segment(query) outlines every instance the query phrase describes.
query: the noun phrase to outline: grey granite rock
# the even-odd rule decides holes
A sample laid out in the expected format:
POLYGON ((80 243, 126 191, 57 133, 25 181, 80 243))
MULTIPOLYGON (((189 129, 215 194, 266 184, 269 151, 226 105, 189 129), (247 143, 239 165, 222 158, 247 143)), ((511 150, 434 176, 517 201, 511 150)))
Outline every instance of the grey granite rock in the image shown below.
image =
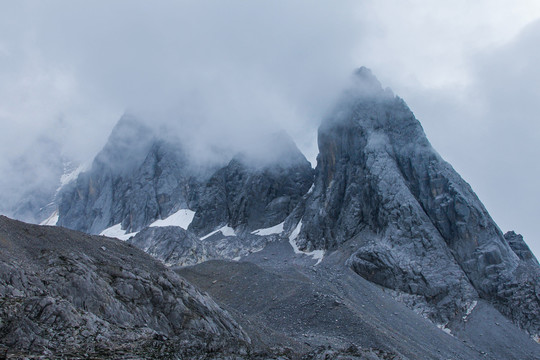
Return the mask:
POLYGON ((510 231, 506 233, 505 232, 504 237, 513 251, 514 251, 521 261, 529 263, 533 266, 538 265, 538 261, 528 246, 525 242, 522 235, 518 234, 513 231, 510 231))
MULTIPOLYGON (((141 230, 130 242, 171 266, 186 266, 212 259, 236 259, 257 252, 269 244, 289 241, 303 250, 323 249, 330 253, 347 254, 339 266, 345 264, 357 274, 383 288, 394 297, 441 326, 460 323, 480 300, 490 305, 532 335, 540 334, 540 266, 520 236, 513 233, 503 235, 471 188, 432 147, 415 117, 404 101, 382 86, 369 70, 362 68, 355 73, 354 84, 343 96, 332 113, 320 125, 318 137, 319 147, 318 164, 315 172, 289 137, 282 133, 263 139, 249 152, 239 154, 222 167, 212 168, 191 164, 180 143, 158 136, 132 118, 123 118, 114 130, 108 143, 95 160, 91 170, 80 175, 77 181, 61 192, 59 225, 95 234, 119 222, 128 233, 141 230), (165 218, 182 207, 196 211, 188 230, 173 227, 145 228, 155 220, 165 218), (285 232, 259 237, 253 230, 272 227, 283 222, 285 232)), ((312 266, 310 260, 301 262, 299 266, 312 266)))
POLYGON ((286 133, 277 133, 263 140, 248 153, 239 154, 222 169, 214 169, 213 165, 199 164, 189 159, 181 144, 162 134, 157 134, 133 117, 126 115, 117 124, 103 150, 97 155, 90 170, 80 175, 77 180, 62 190, 59 196, 59 225, 97 235, 105 229, 119 223, 125 232, 136 232, 143 229, 157 219, 163 219, 183 207, 197 211, 190 229, 200 237, 228 224, 240 232, 273 226, 284 221, 310 187, 313 180, 313 168, 286 133))

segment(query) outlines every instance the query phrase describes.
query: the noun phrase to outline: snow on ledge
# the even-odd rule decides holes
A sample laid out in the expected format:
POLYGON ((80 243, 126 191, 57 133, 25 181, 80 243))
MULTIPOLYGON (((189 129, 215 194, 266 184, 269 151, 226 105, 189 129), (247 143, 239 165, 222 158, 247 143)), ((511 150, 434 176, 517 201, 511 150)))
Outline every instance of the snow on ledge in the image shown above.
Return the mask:
POLYGON ((448 334, 452 336, 454 336, 451 331, 452 330, 447 327, 447 323, 445 324, 437 324, 436 326, 443 331, 448 334))
POLYGON ((223 227, 216 230, 200 238, 202 240, 204 240, 215 234, 219 232, 221 232, 223 236, 236 236, 234 229, 228 226, 223 226, 223 227))
POLYGON ((126 241, 127 240, 131 237, 136 235, 139 232, 130 233, 126 233, 126 231, 121 229, 121 223, 114 225, 104 230, 99 235, 116 238, 120 240, 126 241))
POLYGON ((79 166, 74 170, 68 173, 65 173, 61 176, 60 181, 60 188, 59 186, 58 191, 66 185, 77 179, 79 175, 83 172, 84 172, 90 168, 90 166, 89 162, 85 162, 79 166))
POLYGON ((283 232, 284 228, 284 222, 281 223, 276 225, 272 227, 261 229, 256 230, 251 232, 251 234, 262 236, 269 235, 277 234, 281 234, 283 232))
POLYGON ((470 304, 469 304, 466 310, 466 312, 464 316, 461 318, 465 321, 467 321, 468 316, 470 315, 477 305, 479 303, 475 300, 470 304))
POLYGON ((317 262, 315 266, 319 264, 322 260, 324 256, 324 250, 316 250, 309 252, 305 252, 300 250, 297 245, 296 240, 300 232, 302 225, 302 221, 300 221, 289 237, 289 242, 292 247, 295 254, 301 254, 305 255, 310 256, 315 260, 317 260, 317 262))
POLYGON ((194 218, 195 212, 189 209, 180 209, 180 210, 166 218, 167 219, 157 220, 148 226, 151 227, 156 227, 175 226, 183 228, 186 231, 194 218))
POLYGON ((40 225, 51 226, 56 226, 59 219, 59 215, 58 210, 57 210, 53 212, 47 219, 40 223, 40 225))

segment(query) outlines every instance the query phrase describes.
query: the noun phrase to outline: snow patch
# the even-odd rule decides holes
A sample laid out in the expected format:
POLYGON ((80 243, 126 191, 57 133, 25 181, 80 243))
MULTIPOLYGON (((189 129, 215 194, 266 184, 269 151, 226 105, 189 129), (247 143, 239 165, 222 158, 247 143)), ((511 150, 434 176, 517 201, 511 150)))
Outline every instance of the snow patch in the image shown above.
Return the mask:
POLYGON ((68 162, 64 164, 64 173, 60 178, 60 185, 57 189, 56 191, 57 193, 65 186, 73 181, 77 179, 80 174, 81 173, 88 170, 90 167, 90 162, 86 162, 77 167, 74 171, 69 171, 69 169, 71 164, 72 163, 68 162))
POLYGON ((312 185, 308 191, 307 194, 311 194, 313 191, 315 187, 315 184, 312 184, 312 185))
POLYGON ((53 212, 47 219, 40 223, 40 225, 51 226, 56 226, 59 219, 59 215, 58 210, 57 210, 53 212))
POLYGON ((284 226, 284 222, 281 223, 276 225, 272 227, 261 229, 256 230, 251 232, 251 234, 263 236, 268 235, 277 234, 281 234, 283 231, 284 226))
POLYGON ((450 335, 453 336, 453 334, 451 332, 451 328, 450 330, 447 326, 447 324, 439 324, 435 326, 439 327, 438 328, 450 335))
POLYGON ((437 326, 437 327, 448 334, 453 336, 451 332, 451 329, 447 328, 445 324, 440 324, 438 325, 437 326))
MULTIPOLYGON (((81 165, 74 170, 68 173, 65 173, 61 176, 60 181, 61 185, 60 188, 61 188, 73 181, 78 177, 80 173, 88 169, 88 164, 86 163, 81 165)), ((64 167, 67 168, 67 166, 64 167)))
POLYGON ((228 226, 223 226, 223 227, 216 230, 200 238, 202 240, 204 240, 213 235, 219 232, 221 232, 223 236, 236 236, 234 229, 228 226))
POLYGON ((317 260, 315 266, 319 264, 322 260, 324 256, 324 250, 316 250, 309 252, 301 251, 298 247, 296 240, 298 236, 300 233, 302 225, 302 221, 300 221, 289 237, 289 242, 292 247, 295 254, 301 254, 305 255, 310 256, 315 260, 317 260))
POLYGON ((476 300, 471 302, 466 310, 466 312, 464 316, 463 315, 463 320, 466 321, 467 317, 470 315, 477 305, 478 302, 476 300))
POLYGON ((126 231, 121 229, 121 223, 114 225, 104 230, 99 235, 116 238, 123 241, 127 240, 133 236, 134 236, 139 232, 130 233, 126 233, 126 231))
POLYGON ((157 220, 148 226, 151 227, 156 227, 175 226, 180 227, 186 230, 191 223, 194 217, 195 212, 189 209, 180 209, 180 210, 166 218, 167 219, 157 220))

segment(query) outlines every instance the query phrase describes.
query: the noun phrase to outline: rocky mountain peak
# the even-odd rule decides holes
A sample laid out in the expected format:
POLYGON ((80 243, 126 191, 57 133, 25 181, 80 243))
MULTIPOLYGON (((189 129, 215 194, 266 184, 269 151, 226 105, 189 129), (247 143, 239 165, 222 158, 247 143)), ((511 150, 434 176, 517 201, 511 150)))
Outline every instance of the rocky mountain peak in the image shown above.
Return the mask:
MULTIPOLYGON (((346 93, 331 116, 325 119, 319 130, 319 152, 314 191, 306 201, 297 243, 305 249, 335 249, 351 241, 357 249, 347 262, 353 270, 365 278, 386 287, 411 295, 424 297, 436 310, 435 318, 442 321, 464 310, 464 305, 478 297, 497 301, 502 311, 508 313, 512 312, 512 294, 501 295, 509 279, 515 279, 520 260, 469 185, 434 150, 427 139, 420 124, 403 100, 383 90, 369 70, 362 68, 355 74, 356 86, 346 93)), ((532 290, 525 296, 539 308, 540 303, 532 290)), ((529 319, 525 327, 538 331, 537 324, 529 319)), ((520 322, 529 315, 513 314, 520 322)), ((531 268, 528 278, 534 278, 537 268, 531 268)))
POLYGON ((181 144, 170 139, 161 137, 141 121, 130 115, 124 115, 114 128, 105 146, 96 157, 90 170, 80 174, 77 180, 65 187, 60 193, 58 225, 94 234, 98 234, 113 225, 120 224, 125 231, 132 232, 138 231, 156 220, 167 217, 173 212, 182 208, 194 207, 203 172, 191 165, 181 144))
POLYGON ((356 87, 361 87, 366 89, 366 93, 369 92, 373 93, 373 94, 382 92, 383 90, 382 85, 370 69, 366 67, 362 66, 356 70, 353 74, 354 83, 356 87))

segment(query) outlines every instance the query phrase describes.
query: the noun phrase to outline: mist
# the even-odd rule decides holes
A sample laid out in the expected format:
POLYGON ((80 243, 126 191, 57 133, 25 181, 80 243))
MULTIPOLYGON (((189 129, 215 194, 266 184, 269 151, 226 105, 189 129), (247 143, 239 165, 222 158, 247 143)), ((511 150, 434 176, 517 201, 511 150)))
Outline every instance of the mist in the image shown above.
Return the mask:
POLYGON ((512 229, 522 233, 535 252, 540 255, 540 232, 535 228, 540 192, 534 181, 540 173, 538 162, 539 125, 538 118, 539 77, 537 41, 540 4, 532 0, 506 1, 406 1, 280 1, 265 2, 229 1, 165 1, 150 6, 148 2, 120 0, 85 3, 69 1, 20 1, 1 4, 0 17, 0 170, 2 174, 0 197, 16 199, 27 183, 48 184, 57 174, 44 164, 50 150, 41 151, 40 139, 49 138, 56 144, 50 156, 78 163, 89 162, 104 145, 112 129, 123 113, 131 113, 155 128, 168 128, 202 159, 211 159, 217 149, 248 150, 269 133, 285 129, 314 166, 317 152, 316 135, 318 124, 340 95, 355 69, 366 65, 387 86, 407 102, 424 127, 433 146, 468 180, 504 231, 512 229), (14 166, 22 156, 26 158, 24 167, 14 166))
MULTIPOLYGON (((17 38, 2 46, 8 62, 21 75, 15 80, 21 91, 9 103, 16 107, 17 125, 3 136, 2 142, 10 142, 15 154, 34 137, 61 117, 69 120, 71 132, 64 146, 68 152, 80 158, 96 152, 103 144, 112 126, 126 110, 149 122, 176 125, 184 132, 195 133, 199 144, 226 141, 235 143, 244 139, 246 135, 268 127, 281 128, 298 137, 307 129, 315 127, 322 110, 329 105, 354 67, 352 52, 356 40, 351 2, 335 7, 322 6, 324 2, 302 1, 292 3, 284 1, 256 4, 243 1, 217 2, 192 2, 164 1, 157 8, 140 1, 101 2, 101 6, 59 1, 46 4, 23 2, 4 12, 4 19, 25 17, 15 25, 17 38), (10 140, 16 132, 30 132, 24 144, 10 140)), ((8 110, 1 120, 12 118, 8 110)), ((12 91, 3 86, 6 94, 12 91)))

